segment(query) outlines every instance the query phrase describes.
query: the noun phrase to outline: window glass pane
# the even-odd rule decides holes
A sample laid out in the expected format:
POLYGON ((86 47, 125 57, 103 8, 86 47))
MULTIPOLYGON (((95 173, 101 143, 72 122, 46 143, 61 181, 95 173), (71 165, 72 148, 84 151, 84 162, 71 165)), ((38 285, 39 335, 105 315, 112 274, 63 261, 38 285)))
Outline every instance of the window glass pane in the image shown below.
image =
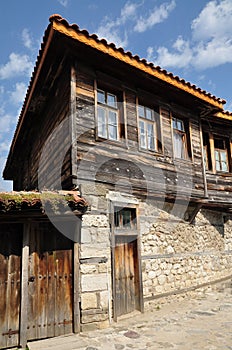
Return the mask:
POLYGON ((109 125, 113 125, 116 126, 117 124, 117 113, 112 111, 109 111, 109 119, 108 121, 109 125))
POLYGON ((226 162, 222 162, 221 165, 221 170, 227 172, 228 170, 228 166, 226 162))
POLYGON ((145 123, 142 121, 139 122, 140 134, 140 145, 142 148, 146 148, 146 144, 145 129, 145 123))
POLYGON ((105 109, 99 106, 98 107, 98 135, 105 138, 107 137, 107 130, 106 117, 106 113, 105 109))
POLYGON ((117 140, 117 130, 116 126, 109 125, 109 139, 113 140, 117 140))
POLYGON ((227 156, 226 151, 221 151, 220 153, 221 157, 221 161, 222 161, 226 162, 227 160, 227 156))
POLYGON ((175 130, 177 127, 176 118, 172 118, 172 125, 175 130))
POLYGON ((145 116, 145 114, 144 107, 140 105, 139 104, 138 109, 139 116, 144 118, 145 116))
POLYGON ((117 100, 115 95, 107 93, 107 104, 112 107, 117 108, 117 100))
POLYGON ((151 120, 153 120, 153 113, 151 112, 153 112, 150 108, 146 108, 146 119, 151 120))
POLYGON ((184 130, 183 122, 181 120, 177 120, 177 129, 181 131, 185 131, 184 130))
POLYGON ((123 227, 126 228, 131 228, 131 211, 129 210, 124 209, 122 212, 123 220, 123 227))
POLYGON ((217 159, 215 163, 216 165, 216 170, 219 171, 221 170, 220 161, 218 160, 217 159))
POLYGON ((185 156, 184 141, 183 135, 179 134, 180 133, 175 132, 173 136, 174 136, 174 154, 176 158, 183 158, 184 160, 185 156))
POLYGON ((219 155, 219 151, 215 150, 215 159, 219 161, 220 159, 219 155))
POLYGON ((154 125, 152 124, 147 124, 147 131, 148 147, 149 149, 153 150, 155 149, 154 138, 154 125))
POLYGON ((105 95, 104 91, 98 90, 97 93, 97 98, 98 102, 106 104, 105 103, 105 95))

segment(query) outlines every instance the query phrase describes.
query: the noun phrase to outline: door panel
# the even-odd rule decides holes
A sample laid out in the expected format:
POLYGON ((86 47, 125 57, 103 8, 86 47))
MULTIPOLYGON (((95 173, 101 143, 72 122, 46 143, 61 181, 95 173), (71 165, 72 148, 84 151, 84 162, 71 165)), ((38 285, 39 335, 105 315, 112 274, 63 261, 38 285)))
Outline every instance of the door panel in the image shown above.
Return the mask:
POLYGON ((20 302, 20 281, 21 261, 22 239, 22 225, 18 224, 0 224, 0 348, 3 348, 17 346, 19 342, 19 324, 20 302))
POLYGON ((28 294, 28 300, 29 304, 28 311, 28 340, 50 337, 71 333, 73 329, 73 321, 72 312, 73 302, 72 279, 72 251, 73 243, 56 230, 50 223, 36 224, 32 226, 33 228, 30 235, 29 279, 28 294))
POLYGON ((137 244, 137 240, 136 236, 115 236, 115 253, 114 251, 115 261, 114 265, 115 267, 115 279, 114 284, 116 301, 115 299, 115 310, 116 316, 118 316, 129 313, 137 309, 140 310, 140 299, 139 280, 138 257, 137 244))

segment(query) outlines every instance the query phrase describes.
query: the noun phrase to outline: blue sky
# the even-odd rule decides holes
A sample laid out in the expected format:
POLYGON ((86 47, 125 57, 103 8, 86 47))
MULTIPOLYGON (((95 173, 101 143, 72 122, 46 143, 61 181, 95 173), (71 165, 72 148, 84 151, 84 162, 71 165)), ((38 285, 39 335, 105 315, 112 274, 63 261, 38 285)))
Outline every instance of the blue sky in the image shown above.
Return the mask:
MULTIPOLYGON (((232 0, 217 0, 213 1, 199 0, 137 0, 128 1, 124 0, 111 1, 107 0, 42 0, 38 1, 28 0, 8 0, 0 2, 0 45, 1 49, 0 62, 0 173, 2 173, 19 114, 45 29, 49 23, 49 16, 55 13, 62 15, 70 23, 77 23, 81 29, 86 29, 91 33, 95 33, 133 53, 145 58, 150 61, 219 97, 224 98, 227 102, 224 109, 232 111, 232 0)), ((11 183, 0 178, 0 190, 11 190, 11 183)))

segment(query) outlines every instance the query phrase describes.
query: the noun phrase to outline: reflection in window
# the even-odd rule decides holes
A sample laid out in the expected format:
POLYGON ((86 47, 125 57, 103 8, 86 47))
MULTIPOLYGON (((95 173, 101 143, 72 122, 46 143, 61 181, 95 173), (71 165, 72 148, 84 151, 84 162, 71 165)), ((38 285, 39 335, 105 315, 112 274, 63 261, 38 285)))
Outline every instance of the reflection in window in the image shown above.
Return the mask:
POLYGON ((153 151, 158 150, 158 139, 157 135, 158 119, 159 114, 152 109, 141 105, 138 106, 139 122, 139 139, 140 147, 144 149, 151 150, 153 151))
POLYGON ((125 230, 130 229, 136 229, 137 225, 136 218, 136 209, 134 208, 127 208, 115 207, 114 210, 114 224, 116 229, 121 229, 125 230))
POLYGON ((117 99, 116 95, 106 92, 108 91, 100 90, 98 88, 97 93, 97 112, 98 136, 104 138, 112 140, 117 140, 118 138, 118 106, 117 99))
POLYGON ((228 153, 225 140, 217 139, 215 137, 214 141, 214 145, 215 161, 215 165, 216 171, 220 171, 227 172, 229 171, 228 154, 228 153))
POLYGON ((172 119, 173 137, 174 157, 177 158, 183 159, 187 159, 189 158, 189 154, 191 154, 190 146, 188 143, 188 131, 190 130, 186 130, 186 126, 183 120, 179 119, 180 118, 173 117, 172 119))

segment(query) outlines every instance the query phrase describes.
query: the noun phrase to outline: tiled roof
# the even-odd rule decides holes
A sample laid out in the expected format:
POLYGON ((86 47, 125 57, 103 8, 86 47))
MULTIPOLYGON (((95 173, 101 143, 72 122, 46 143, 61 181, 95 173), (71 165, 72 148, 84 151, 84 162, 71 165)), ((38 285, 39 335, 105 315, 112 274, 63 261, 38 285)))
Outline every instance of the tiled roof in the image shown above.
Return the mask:
POLYGON ((53 14, 49 19, 52 24, 54 29, 83 42, 86 44, 98 49, 110 55, 116 54, 115 57, 120 59, 129 64, 135 65, 142 70, 145 68, 151 69, 153 71, 153 75, 155 75, 159 78, 188 92, 191 93, 197 94, 199 98, 207 98, 208 102, 215 103, 219 106, 227 102, 223 99, 219 98, 204 90, 182 79, 178 76, 174 76, 172 73, 168 72, 160 67, 156 66, 152 63, 143 58, 141 59, 138 55, 134 55, 129 51, 126 52, 122 47, 117 48, 114 43, 109 43, 104 39, 99 39, 96 34, 91 34, 86 30, 80 30, 77 24, 70 24, 63 18, 57 14, 53 14), (74 36, 76 32, 77 36, 74 36), (137 61, 137 65, 135 64, 137 61))

